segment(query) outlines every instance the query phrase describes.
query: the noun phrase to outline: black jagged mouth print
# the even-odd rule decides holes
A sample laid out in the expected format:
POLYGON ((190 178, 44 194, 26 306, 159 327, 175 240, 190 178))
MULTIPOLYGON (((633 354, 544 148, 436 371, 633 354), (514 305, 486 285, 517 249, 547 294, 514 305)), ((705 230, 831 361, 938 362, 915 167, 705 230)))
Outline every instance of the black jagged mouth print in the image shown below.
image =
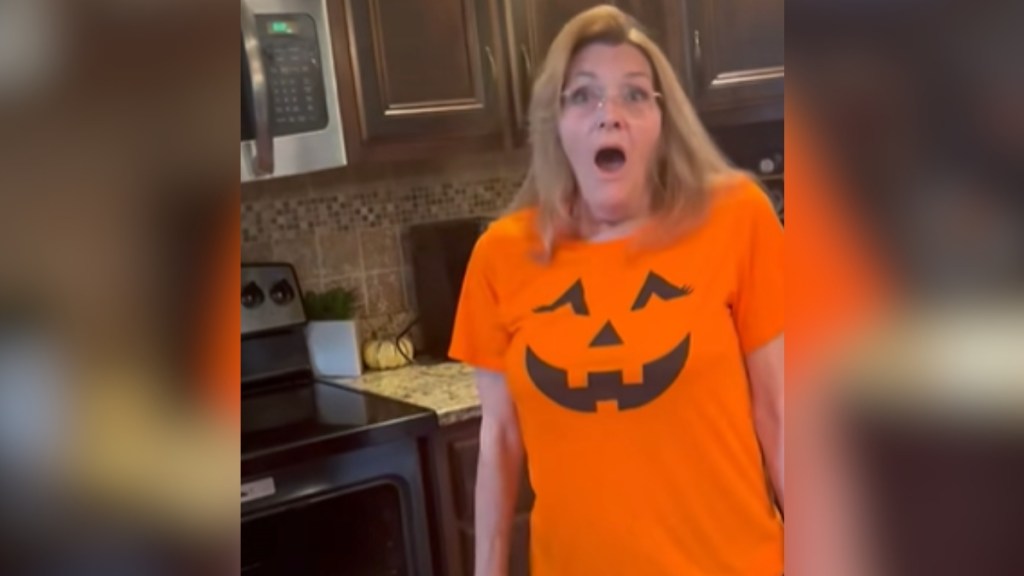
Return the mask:
POLYGON ((639 383, 625 383, 622 370, 592 372, 587 373, 587 387, 570 387, 567 370, 559 368, 544 360, 530 347, 526 347, 526 370, 534 385, 547 397, 564 408, 580 412, 596 413, 598 401, 615 401, 619 411, 639 408, 653 401, 664 393, 678 378, 685 367, 690 351, 691 335, 687 334, 685 338, 666 354, 642 366, 643 380, 639 383))

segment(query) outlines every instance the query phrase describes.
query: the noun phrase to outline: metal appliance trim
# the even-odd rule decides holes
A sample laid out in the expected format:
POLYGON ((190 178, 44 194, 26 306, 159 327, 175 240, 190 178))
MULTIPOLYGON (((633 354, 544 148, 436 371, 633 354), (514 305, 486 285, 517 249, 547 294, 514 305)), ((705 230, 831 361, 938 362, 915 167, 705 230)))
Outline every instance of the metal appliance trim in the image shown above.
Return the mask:
POLYGON ((252 153, 253 141, 241 141, 241 178, 243 182, 287 176, 318 171, 346 165, 347 159, 339 101, 337 77, 333 52, 333 44, 326 0, 242 0, 251 10, 254 15, 282 13, 304 13, 309 15, 315 22, 322 69, 328 119, 328 125, 320 131, 274 137, 275 168, 273 174, 261 176, 254 174, 245 157, 252 153))
POLYGON ((252 162, 249 166, 254 175, 268 175, 274 173, 274 144, 270 126, 270 108, 267 81, 263 65, 262 50, 254 14, 243 0, 241 4, 241 31, 251 81, 253 110, 255 117, 256 140, 247 155, 246 146, 242 148, 243 161, 248 160, 252 162))

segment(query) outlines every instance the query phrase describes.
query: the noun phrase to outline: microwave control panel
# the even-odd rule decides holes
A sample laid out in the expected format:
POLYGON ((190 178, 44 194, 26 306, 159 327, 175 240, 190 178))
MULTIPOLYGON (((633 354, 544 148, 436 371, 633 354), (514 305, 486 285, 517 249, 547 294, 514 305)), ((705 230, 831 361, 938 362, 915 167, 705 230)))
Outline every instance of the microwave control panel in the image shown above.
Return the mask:
POLYGON ((260 14, 256 16, 266 73, 269 96, 271 132, 275 137, 322 130, 328 126, 327 106, 321 57, 315 21, 309 14, 260 14))

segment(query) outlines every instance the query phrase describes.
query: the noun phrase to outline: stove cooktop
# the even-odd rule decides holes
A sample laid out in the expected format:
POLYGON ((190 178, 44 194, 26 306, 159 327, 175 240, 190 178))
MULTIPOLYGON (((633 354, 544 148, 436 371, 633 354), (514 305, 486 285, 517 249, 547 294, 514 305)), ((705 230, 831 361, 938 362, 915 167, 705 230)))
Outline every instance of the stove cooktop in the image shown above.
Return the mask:
POLYGON ((242 398, 241 409, 242 413, 241 456, 243 476, 322 455, 347 451, 391 441, 425 435, 438 427, 436 414, 432 410, 341 385, 310 380, 252 392, 242 398))
POLYGON ((428 409, 341 385, 317 380, 311 363, 305 334, 306 318, 301 297, 302 291, 293 267, 287 263, 243 264, 241 290, 241 357, 242 387, 241 410, 241 461, 243 477, 315 458, 398 440, 414 440, 438 427, 436 414, 428 409))

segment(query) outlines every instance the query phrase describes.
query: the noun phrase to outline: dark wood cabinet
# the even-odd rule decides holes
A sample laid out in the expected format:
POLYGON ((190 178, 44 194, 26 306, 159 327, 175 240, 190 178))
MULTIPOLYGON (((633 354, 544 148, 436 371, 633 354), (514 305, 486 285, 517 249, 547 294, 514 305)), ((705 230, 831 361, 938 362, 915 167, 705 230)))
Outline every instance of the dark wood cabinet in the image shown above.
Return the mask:
POLYGON ((691 96, 702 116, 708 124, 752 122, 781 119, 784 93, 784 0, 686 0, 683 17, 686 22, 683 32, 688 41, 684 47, 683 74, 688 80, 691 96))
POLYGON ((407 0, 399 3, 376 0, 330 0, 329 7, 344 129, 350 164, 441 158, 449 155, 511 148, 524 144, 531 87, 550 45, 566 22, 580 12, 601 3, 612 3, 635 17, 668 57, 706 124, 713 126, 782 119, 784 78, 783 0, 499 0, 407 0))
POLYGON ((510 58, 510 70, 512 83, 514 115, 517 133, 521 140, 524 135, 533 80, 544 60, 551 44, 564 25, 577 14, 592 7, 603 4, 613 4, 634 17, 667 54, 673 55, 681 53, 678 34, 674 34, 668 25, 678 19, 672 17, 673 5, 661 0, 505 0, 507 53, 510 58))
POLYGON ((357 159, 417 157, 427 150, 434 154, 444 151, 502 147, 509 130, 503 95, 507 74, 504 70, 495 0, 406 0, 398 3, 375 0, 333 0, 332 15, 336 30, 343 25, 343 32, 335 39, 341 93, 350 155, 357 159))
MULTIPOLYGON (((474 500, 479 447, 480 418, 443 427, 432 441, 431 461, 434 501, 435 549, 435 571, 446 576, 473 576, 474 550, 474 500)), ((513 525, 510 557, 509 576, 525 576, 529 574, 529 517, 533 504, 533 493, 524 467, 513 525)))

